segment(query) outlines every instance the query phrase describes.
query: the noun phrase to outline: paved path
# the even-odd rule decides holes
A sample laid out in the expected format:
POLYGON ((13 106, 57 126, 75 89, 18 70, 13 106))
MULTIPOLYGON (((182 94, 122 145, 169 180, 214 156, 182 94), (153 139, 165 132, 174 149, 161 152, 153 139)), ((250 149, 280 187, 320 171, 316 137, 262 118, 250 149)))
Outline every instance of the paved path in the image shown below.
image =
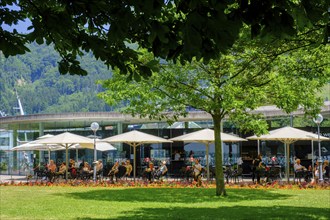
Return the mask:
MULTIPOLYGON (((12 182, 10 181, 19 182, 26 182, 27 180, 25 175, 2 175, 1 173, 0 178, 0 182, 12 182)), ((252 181, 251 177, 243 177, 243 181, 246 183, 248 183, 252 182, 252 181)), ((167 179, 170 181, 175 179, 169 178, 167 179)), ((290 178, 290 182, 293 182, 293 178, 290 178)), ((35 178, 30 179, 33 181, 35 181, 35 178)), ((285 181, 284 177, 282 180, 283 181, 285 181)), ((205 181, 204 179, 203 181, 205 181)))
POLYGON ((4 182, 17 181, 27 181, 25 174, 24 176, 22 175, 0 175, 0 182, 4 182))
MULTIPOLYGON (((0 182, 12 182, 10 181, 19 182, 26 182, 27 180, 25 175, 0 175, 0 182)), ((244 182, 252 182, 251 177, 245 177, 243 178, 244 182)), ((167 178, 170 181, 175 180, 177 179, 167 178)), ((33 178, 29 181, 35 181, 35 178, 33 178)), ((206 181, 206 179, 202 180, 205 181, 206 181)))

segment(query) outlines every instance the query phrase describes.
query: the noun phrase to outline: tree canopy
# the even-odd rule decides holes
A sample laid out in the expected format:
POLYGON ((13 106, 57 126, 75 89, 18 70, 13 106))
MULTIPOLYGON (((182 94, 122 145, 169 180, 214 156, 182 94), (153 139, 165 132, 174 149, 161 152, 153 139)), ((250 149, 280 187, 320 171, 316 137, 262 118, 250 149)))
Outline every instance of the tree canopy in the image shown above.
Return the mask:
MULTIPOLYGON (((117 71, 112 78, 104 81, 103 86, 107 89, 99 95, 111 105, 117 105, 122 111, 143 117, 174 120, 179 116, 186 115, 188 106, 205 111, 211 114, 213 119, 215 135, 215 148, 217 195, 225 195, 224 177, 222 167, 222 152, 220 132, 222 120, 227 117, 243 131, 253 131, 258 134, 266 133, 268 127, 263 115, 253 114, 253 110, 266 103, 273 104, 289 113, 301 107, 307 114, 314 115, 318 113, 323 100, 316 96, 316 91, 330 80, 329 45, 316 46, 312 43, 317 35, 302 35, 298 42, 285 40, 269 43, 265 43, 257 39, 249 41, 250 35, 245 28, 241 30, 240 37, 227 52, 218 59, 212 59, 206 64, 196 60, 184 64, 162 63, 159 72, 155 72, 150 78, 143 78, 138 81, 127 82, 127 77, 117 71)), ((153 57, 146 52, 145 56, 141 56, 140 60, 146 62, 153 57)))
POLYGON ((247 0, 227 1, 205 0, 175 0, 171 1, 157 0, 136 1, 128 0, 117 1, 103 0, 77 0, 73 1, 53 0, 38 1, 34 0, 3 0, 0 4, 0 49, 6 57, 27 52, 29 50, 25 43, 34 42, 52 44, 56 51, 60 53, 59 69, 62 74, 68 73, 86 76, 87 72, 76 58, 86 52, 92 52, 95 57, 111 67, 118 67, 122 73, 132 73, 137 70, 143 76, 150 76, 155 62, 144 63, 139 61, 137 51, 127 44, 135 44, 152 52, 155 57, 164 59, 184 62, 190 61, 194 58, 206 62, 217 57, 232 46, 239 37, 240 31, 244 24, 248 26, 252 38, 259 37, 266 41, 271 41, 275 39, 289 39, 304 30, 311 32, 317 31, 321 34, 318 43, 328 42, 329 32, 329 16, 328 12, 329 0, 287 0, 273 1, 247 0), (4 25, 12 26, 27 20, 32 21, 27 33, 18 33, 15 29, 11 31, 5 29, 4 25))

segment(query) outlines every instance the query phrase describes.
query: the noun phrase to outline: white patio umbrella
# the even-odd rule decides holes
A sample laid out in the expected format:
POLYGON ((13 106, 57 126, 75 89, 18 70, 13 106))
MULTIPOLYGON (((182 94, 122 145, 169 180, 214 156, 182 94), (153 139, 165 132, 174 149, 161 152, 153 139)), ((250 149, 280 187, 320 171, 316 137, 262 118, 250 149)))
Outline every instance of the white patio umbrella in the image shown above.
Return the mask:
MULTIPOLYGON (((96 139, 96 150, 101 151, 108 151, 117 150, 116 148, 109 143, 101 141, 100 139, 96 139)), ((77 150, 76 151, 76 161, 78 161, 78 150, 81 149, 94 149, 94 146, 89 144, 83 143, 79 143, 81 144, 77 144, 71 145, 68 149, 74 150, 73 149, 77 150)), ((93 139, 89 138, 93 141, 95 140, 93 139)), ((64 147, 63 149, 65 149, 64 147)))
MULTIPOLYGON (((101 151, 106 151, 117 150, 114 146, 107 142, 103 141, 99 139, 96 139, 96 150, 101 151)), ((77 149, 82 148, 94 149, 95 148, 91 148, 87 145, 85 144, 81 144, 77 146, 77 149)))
POLYGON ((50 161, 50 152, 52 151, 59 150, 63 150, 66 148, 60 145, 54 144, 50 145, 44 144, 38 144, 34 142, 36 141, 32 141, 21 145, 15 146, 17 147, 12 148, 12 150, 23 151, 28 151, 28 150, 32 151, 36 150, 41 151, 48 151, 49 159, 50 161))
POLYGON ((55 136, 51 134, 46 134, 41 136, 40 136, 36 139, 42 139, 47 138, 55 136))
MULTIPOLYGON (((22 151, 26 151, 28 150, 32 151, 36 150, 43 151, 48 151, 49 159, 50 161, 50 151, 58 150, 62 150, 66 149, 62 146, 57 144, 53 144, 49 145, 45 144, 37 143, 36 140, 21 145, 15 146, 17 147, 12 148, 12 150, 22 151)), ((42 139, 47 138, 54 136, 55 135, 48 134, 40 137, 38 137, 38 139, 42 139)))
POLYGON ((103 141, 113 143, 125 143, 133 147, 134 155, 134 161, 133 165, 134 167, 133 171, 134 175, 134 180, 135 182, 136 172, 136 147, 142 145, 142 144, 161 143, 171 143, 172 141, 156 136, 148 134, 135 130, 128 132, 117 135, 103 139, 101 140, 103 141))
POLYGON ((101 151, 108 151, 117 150, 114 146, 109 143, 96 140, 96 150, 101 151))
MULTIPOLYGON (((248 137, 245 139, 252 140, 257 140, 257 146, 258 156, 260 153, 260 140, 262 140, 262 138, 266 135, 259 135, 261 136, 254 135, 249 137, 248 137)), ((271 131, 270 130, 268 134, 270 134, 273 132, 271 131)))
MULTIPOLYGON (((170 139, 170 140, 174 141, 193 142, 197 142, 202 143, 206 145, 206 154, 207 174, 207 178, 209 181, 209 146, 210 144, 215 142, 214 131, 214 130, 206 128, 201 130, 183 135, 170 139)), ((224 133, 221 132, 221 141, 224 142, 234 142, 247 141, 247 140, 236 136, 224 133)))
MULTIPOLYGON (((12 150, 48 150, 48 149, 49 146, 54 148, 58 145, 52 145, 46 146, 48 145, 37 143, 35 142, 37 141, 31 141, 26 143, 25 143, 12 148, 12 150)), ((54 135, 48 134, 47 135, 41 136, 36 139, 41 139, 51 137, 54 135)))
POLYGON ((68 132, 64 132, 64 133, 47 138, 41 139, 36 141, 36 143, 51 145, 53 144, 57 144, 62 146, 65 147, 66 153, 66 180, 68 176, 68 149, 73 146, 77 144, 83 144, 87 147, 93 148, 92 147, 94 146, 94 142, 92 139, 82 136, 78 135, 68 132))
MULTIPOLYGON (((286 155, 286 174, 287 182, 289 182, 289 145, 299 140, 318 140, 318 135, 315 134, 310 132, 305 131, 288 126, 270 131, 270 133, 269 134, 258 137, 259 140, 264 140, 279 141, 285 144, 286 150, 285 149, 286 155)), ((320 136, 320 140, 323 141, 329 141, 330 139, 326 137, 320 136)))
POLYGON ((39 147, 41 148, 45 146, 44 144, 36 144, 35 141, 30 141, 32 142, 23 143, 25 144, 17 145, 17 146, 12 148, 11 150, 23 151, 28 150, 36 150, 37 146, 39 149, 39 147))
MULTIPOLYGON (((116 148, 109 143, 101 141, 100 139, 96 139, 95 146, 96 144, 96 150, 99 151, 108 151, 117 150, 116 148)), ((86 144, 80 143, 82 144, 72 146, 68 149, 76 149, 76 159, 78 162, 78 150, 81 149, 94 149, 94 147, 92 147, 88 144, 86 144)))

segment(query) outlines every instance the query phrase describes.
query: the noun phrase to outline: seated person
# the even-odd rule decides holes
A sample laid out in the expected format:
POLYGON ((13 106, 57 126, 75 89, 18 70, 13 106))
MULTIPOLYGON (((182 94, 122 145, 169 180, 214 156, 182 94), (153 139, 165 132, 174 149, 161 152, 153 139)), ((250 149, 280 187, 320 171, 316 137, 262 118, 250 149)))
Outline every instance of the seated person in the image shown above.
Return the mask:
POLYGON ((279 165, 277 158, 274 156, 271 158, 271 162, 270 163, 272 166, 279 165))
POLYGON ((188 182, 190 179, 190 178, 194 178, 194 172, 193 163, 192 166, 188 166, 184 169, 186 169, 185 172, 185 176, 188 182))
POLYGON ((154 170, 154 166, 153 162, 149 161, 149 162, 146 169, 145 170, 146 175, 148 180, 150 181, 148 182, 152 182, 152 178, 154 170))
POLYGON ((125 176, 126 172, 127 171, 125 162, 122 162, 120 166, 119 164, 118 171, 115 175, 116 177, 116 179, 121 178, 124 176, 125 176))
POLYGON ((109 177, 111 182, 113 182, 113 177, 118 173, 119 169, 118 170, 119 166, 119 162, 118 161, 116 162, 115 163, 111 169, 108 174, 109 177))
POLYGON ((32 170, 34 170, 34 174, 37 178, 40 177, 45 178, 47 175, 47 164, 45 163, 40 163, 40 165, 38 165, 32 170))
POLYGON ((201 178, 202 168, 201 164, 200 164, 198 159, 195 159, 195 164, 193 166, 193 171, 194 179, 197 183, 196 186, 200 186, 202 185, 201 178))
POLYGON ((96 170, 97 174, 101 173, 103 169, 103 163, 101 159, 97 161, 96 164, 96 170))
POLYGON ((127 160, 125 166, 126 167, 126 171, 125 176, 128 176, 126 177, 130 176, 133 169, 131 163, 130 165, 130 160, 127 160))
POLYGON ((82 161, 79 165, 79 170, 82 171, 85 164, 85 161, 83 159, 82 161))
POLYGON ((53 182, 55 175, 55 173, 57 169, 56 164, 55 165, 54 160, 50 160, 50 162, 47 167, 48 173, 48 177, 50 182, 53 182))
POLYGON ((69 161, 69 167, 75 167, 75 160, 71 158, 69 161))
POLYGON ((77 176, 77 170, 75 166, 75 161, 72 159, 70 159, 69 164, 68 171, 70 174, 72 178, 76 178, 77 176))
POLYGON ((295 172, 303 171, 307 170, 305 167, 300 164, 301 163, 300 159, 297 159, 295 165, 294 163, 294 168, 295 172))
POLYGON ((83 172, 83 169, 85 162, 83 159, 81 162, 76 165, 78 165, 77 168, 78 166, 77 171, 78 175, 82 176, 83 172))
POLYGON ((166 165, 166 161, 163 161, 161 166, 155 171, 154 177, 157 179, 161 178, 162 177, 166 174, 168 170, 166 165))
POLYGON ((328 160, 325 160, 323 166, 323 177, 324 179, 328 179, 329 181, 330 175, 329 171, 330 173, 329 162, 328 160))
POLYGON ((296 159, 296 161, 294 165, 294 171, 297 178, 299 178, 299 182, 300 180, 300 178, 305 178, 306 181, 308 176, 307 169, 306 167, 301 165, 301 163, 300 165, 301 161, 300 159, 296 159))
POLYGON ((65 174, 66 170, 66 163, 64 162, 63 161, 59 168, 59 171, 55 173, 56 176, 63 175, 65 174))
POLYGON ((91 167, 88 162, 84 162, 84 165, 82 169, 82 173, 80 174, 82 174, 82 178, 85 178, 86 179, 91 177, 93 173, 93 170, 92 172, 91 167))
POLYGON ((179 159, 180 161, 181 155, 176 151, 175 151, 174 158, 174 160, 178 161, 179 159))

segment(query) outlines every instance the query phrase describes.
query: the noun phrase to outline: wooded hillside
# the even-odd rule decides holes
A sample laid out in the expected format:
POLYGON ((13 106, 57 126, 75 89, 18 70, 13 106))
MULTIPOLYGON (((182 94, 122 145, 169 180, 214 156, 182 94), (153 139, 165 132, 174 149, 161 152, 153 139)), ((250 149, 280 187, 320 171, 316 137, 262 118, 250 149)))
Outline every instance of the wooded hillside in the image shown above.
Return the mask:
POLYGON ((101 100, 95 95, 102 90, 101 86, 96 84, 96 80, 110 78, 112 73, 104 64, 95 60, 91 55, 87 55, 82 58, 81 63, 88 72, 88 76, 68 75, 61 75, 58 71, 58 66, 57 62, 61 59, 51 46, 33 44, 29 46, 31 52, 24 55, 14 56, 7 59, 0 53, 0 111, 4 112, 8 115, 20 115, 19 110, 13 109, 18 106, 15 89, 20 98, 25 114, 48 113, 71 112, 79 112, 108 111, 113 110, 101 100))

